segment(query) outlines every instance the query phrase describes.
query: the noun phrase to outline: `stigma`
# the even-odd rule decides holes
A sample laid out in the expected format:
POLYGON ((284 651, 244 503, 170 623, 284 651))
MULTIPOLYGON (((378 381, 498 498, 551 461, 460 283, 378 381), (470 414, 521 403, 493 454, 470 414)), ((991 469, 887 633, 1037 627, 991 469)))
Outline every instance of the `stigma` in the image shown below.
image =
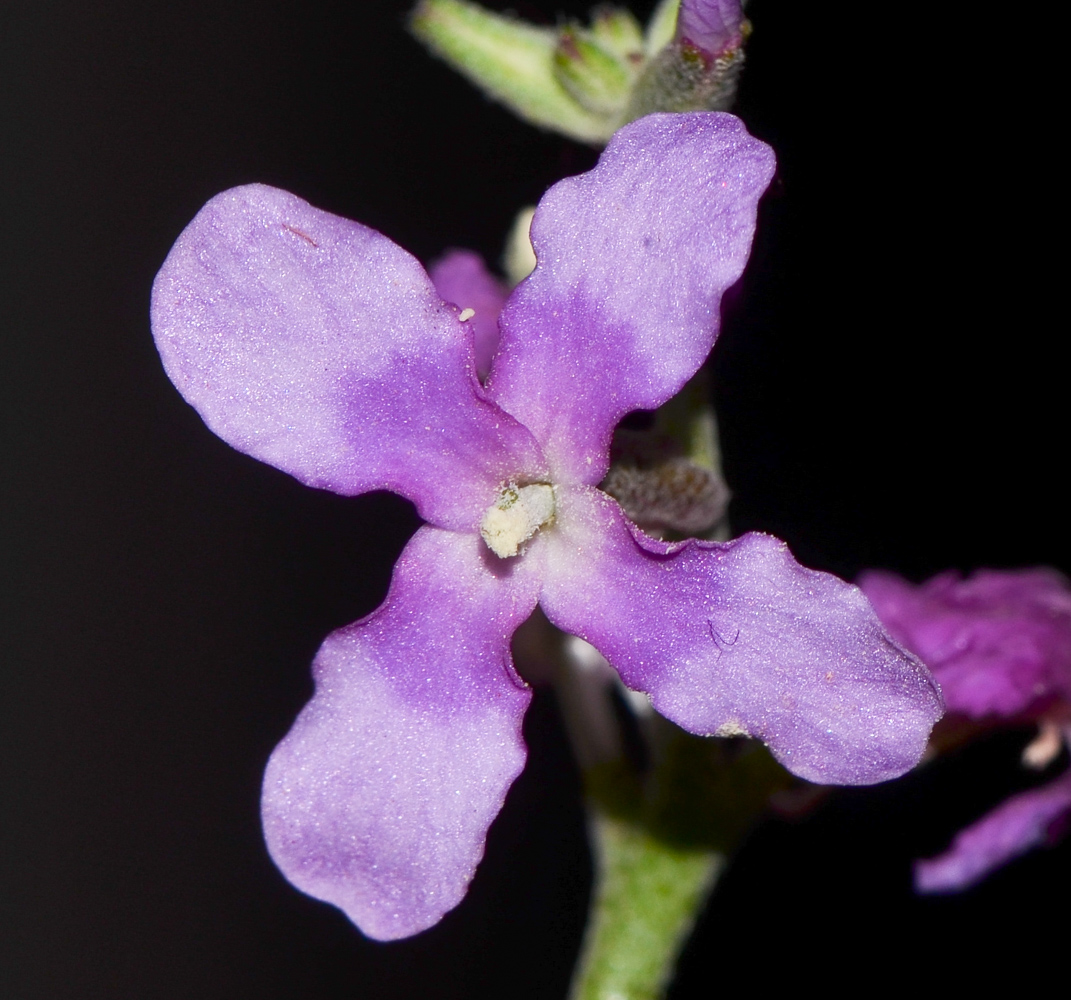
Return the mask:
POLYGON ((550 484, 540 483, 521 486, 511 483, 502 488, 496 503, 485 512, 480 524, 480 533, 490 550, 503 559, 517 555, 519 548, 542 528, 553 521, 555 512, 554 488, 550 484))

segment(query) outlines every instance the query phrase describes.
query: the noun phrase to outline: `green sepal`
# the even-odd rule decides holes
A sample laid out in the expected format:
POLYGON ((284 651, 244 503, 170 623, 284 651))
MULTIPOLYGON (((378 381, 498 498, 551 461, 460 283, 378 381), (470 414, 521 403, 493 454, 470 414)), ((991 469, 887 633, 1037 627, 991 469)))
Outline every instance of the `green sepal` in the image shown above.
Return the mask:
POLYGON ((656 55, 671 42, 675 34, 679 10, 680 0, 661 0, 649 19, 645 33, 644 46, 646 56, 650 58, 656 55))
POLYGON ((535 269, 537 261, 530 239, 530 227, 536 210, 535 206, 527 206, 518 212, 508 234, 502 260, 502 266, 510 287, 515 287, 535 269))
POLYGON ((643 61, 645 44, 642 26, 628 9, 603 6, 595 9, 592 14, 590 31, 596 41, 630 65, 637 68, 643 61))
POLYGON ((561 29, 553 60, 556 79, 581 107, 597 115, 616 118, 628 102, 634 75, 626 61, 613 51, 598 42, 594 33, 585 31, 578 25, 573 24, 561 29))
POLYGON ((559 43, 559 31, 526 24, 517 19, 496 14, 464 0, 421 0, 410 18, 410 31, 436 54, 494 99, 504 104, 526 121, 539 126, 556 130, 582 142, 601 145, 609 139, 619 122, 591 112, 577 102, 561 84, 555 72, 554 55, 559 43))

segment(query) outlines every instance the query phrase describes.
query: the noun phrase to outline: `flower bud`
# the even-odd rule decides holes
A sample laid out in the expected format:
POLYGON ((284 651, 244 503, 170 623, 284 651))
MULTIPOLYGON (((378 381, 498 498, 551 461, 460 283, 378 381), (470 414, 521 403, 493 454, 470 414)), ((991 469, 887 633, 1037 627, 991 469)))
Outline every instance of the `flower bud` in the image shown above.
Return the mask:
POLYGON ((645 41, 642 26, 628 10, 605 6, 595 8, 592 14, 591 33, 599 43, 620 57, 636 66, 644 60, 645 41))
POLYGON ((526 122, 563 133, 574 140, 603 146, 619 125, 620 115, 608 116, 590 111, 562 84, 554 59, 560 42, 557 29, 534 26, 512 17, 496 14, 466 0, 421 0, 410 18, 410 29, 428 48, 475 84, 489 97, 505 105, 526 122))
POLYGON ((623 110, 629 99, 635 72, 626 59, 601 42, 594 32, 586 31, 576 24, 571 24, 562 29, 553 59, 555 78, 577 103, 586 110, 598 115, 616 116, 623 110))
POLYGON ((559 29, 530 25, 514 17, 495 14, 468 0, 420 0, 409 22, 417 38, 492 98, 506 105, 523 120, 593 145, 603 145, 622 125, 654 111, 727 110, 732 103, 743 58, 743 43, 750 31, 739 0, 661 0, 644 31, 629 11, 605 6, 595 9, 589 28, 573 22, 559 29))
POLYGON ((744 16, 740 0, 684 0, 678 16, 677 38, 683 44, 691 47, 707 56, 711 61, 731 50, 741 48, 749 25, 744 16))
POLYGON ((652 58, 635 87, 625 115, 629 121, 655 111, 727 110, 734 101, 744 58, 743 45, 751 30, 750 22, 745 19, 740 0, 682 0, 673 39, 652 58))

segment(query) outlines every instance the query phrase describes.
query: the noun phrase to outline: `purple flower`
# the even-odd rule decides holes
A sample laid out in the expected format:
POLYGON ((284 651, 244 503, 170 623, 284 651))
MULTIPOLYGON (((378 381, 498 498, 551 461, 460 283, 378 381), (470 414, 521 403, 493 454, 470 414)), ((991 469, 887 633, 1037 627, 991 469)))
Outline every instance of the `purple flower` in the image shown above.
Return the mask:
POLYGON ((600 490, 613 426, 630 410, 656 407, 676 392, 704 360, 717 330, 720 295, 743 271, 755 223, 756 205, 774 170, 773 153, 727 114, 652 115, 619 131, 592 172, 557 183, 543 198, 531 228, 539 266, 510 296, 500 316, 501 341, 485 386, 476 378, 472 325, 439 297, 419 263, 387 238, 278 190, 256 185, 227 191, 210 201, 178 239, 153 286, 153 329, 168 374, 213 430, 233 445, 315 486, 346 494, 389 488, 413 500, 425 521, 399 559, 386 601, 374 614, 327 637, 313 665, 317 691, 270 759, 263 788, 263 823, 271 856, 296 887, 342 908, 369 936, 392 940, 426 929, 460 901, 482 855, 485 834, 525 759, 520 722, 531 697, 510 659, 510 635, 539 603, 553 623, 595 645, 631 688, 647 692, 659 711, 695 733, 759 736, 792 771, 816 781, 868 784, 898 775, 916 763, 942 704, 922 664, 891 642, 859 590, 831 576, 801 568, 777 539, 753 533, 728 543, 654 541, 635 528, 600 490))
POLYGON ((680 42, 701 52, 711 59, 717 58, 729 50, 739 48, 743 41, 745 18, 740 0, 682 0, 678 16, 677 36, 680 42))
MULTIPOLYGON (((891 573, 870 571, 858 582, 895 638, 921 657, 940 682, 949 710, 978 719, 998 717, 1036 718, 1042 722, 1040 735, 1023 754, 1026 763, 1041 768, 1054 759, 1071 734, 1071 589, 1063 575, 1047 568, 1013 571, 980 570, 965 581, 953 570, 916 586, 891 573)), ((957 835, 950 850, 935 858, 916 862, 915 885, 922 892, 955 891, 969 887, 1006 862, 1045 842, 1061 830, 1071 809, 1071 772, 1066 772, 1051 783, 1012 797, 957 835)))
POLYGON ((938 679, 949 710, 975 718, 1016 715, 1032 709, 1036 711, 1057 698, 1071 702, 1071 591, 1063 575, 1045 568, 1014 571, 981 570, 965 580, 952 570, 916 586, 889 572, 869 571, 858 583, 893 636, 922 659, 938 679))

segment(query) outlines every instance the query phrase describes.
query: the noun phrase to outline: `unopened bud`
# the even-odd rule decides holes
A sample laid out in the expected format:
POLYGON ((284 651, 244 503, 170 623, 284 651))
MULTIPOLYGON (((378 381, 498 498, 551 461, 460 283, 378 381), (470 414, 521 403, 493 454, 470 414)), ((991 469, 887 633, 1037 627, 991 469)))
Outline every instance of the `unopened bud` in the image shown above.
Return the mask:
POLYGON ((555 72, 554 57, 559 41, 557 29, 530 25, 515 18, 496 14, 465 0, 421 0, 410 18, 410 30, 433 52, 465 76, 490 97, 504 104, 523 119, 538 126, 554 129, 580 141, 601 145, 612 135, 617 123, 591 112, 575 100, 559 81, 555 72))
POLYGON ((656 111, 727 110, 734 101, 744 58, 744 43, 751 30, 750 24, 744 17, 740 0, 682 0, 673 39, 651 59, 634 89, 625 117, 630 121, 656 111))
POLYGON ((683 0, 678 17, 677 37, 684 44, 696 49, 711 61, 731 50, 740 49, 750 28, 749 22, 745 19, 740 0, 683 0))
POLYGON ((606 6, 596 8, 592 13, 591 33, 602 46, 634 66, 641 64, 645 57, 645 44, 642 27, 630 11, 606 6))
POLYGON ((581 107, 590 112, 604 116, 617 116, 623 110, 629 99, 635 71, 625 59, 599 42, 593 32, 584 31, 579 25, 572 24, 561 30, 553 61, 555 76, 559 83, 581 107))
POLYGON ((428 47, 494 99, 500 101, 526 121, 593 145, 603 145, 625 123, 658 111, 727 110, 732 105, 743 60, 743 45, 750 31, 739 0, 683 0, 678 13, 678 0, 661 0, 644 31, 628 10, 603 6, 594 10, 589 28, 574 23, 560 29, 530 25, 514 17, 493 13, 468 0, 420 0, 410 20, 411 31, 428 47))

